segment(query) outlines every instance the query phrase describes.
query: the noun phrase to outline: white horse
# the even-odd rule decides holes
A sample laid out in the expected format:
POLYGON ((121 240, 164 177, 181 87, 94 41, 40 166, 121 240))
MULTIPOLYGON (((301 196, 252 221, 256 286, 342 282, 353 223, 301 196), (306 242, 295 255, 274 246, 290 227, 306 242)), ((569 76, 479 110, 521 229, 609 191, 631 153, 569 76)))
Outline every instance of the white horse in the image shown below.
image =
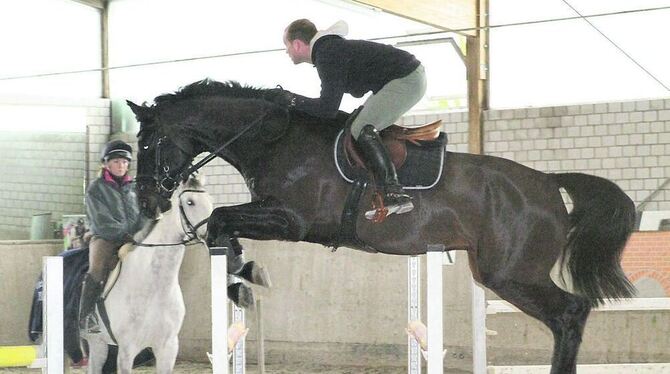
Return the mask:
POLYGON ((88 341, 89 347, 88 373, 101 373, 108 354, 108 344, 118 345, 117 369, 119 373, 131 373, 135 356, 144 348, 151 347, 155 356, 157 373, 172 373, 178 352, 178 335, 185 313, 182 291, 178 282, 178 274, 185 252, 185 242, 205 236, 206 226, 205 221, 211 213, 213 208, 209 194, 205 192, 197 179, 192 178, 178 188, 172 199, 172 209, 164 214, 152 228, 147 228, 148 234, 138 233, 135 238, 140 244, 122 260, 119 274, 113 286, 104 301, 111 328, 111 335, 103 325, 103 318, 98 314, 102 333, 81 335, 88 341))

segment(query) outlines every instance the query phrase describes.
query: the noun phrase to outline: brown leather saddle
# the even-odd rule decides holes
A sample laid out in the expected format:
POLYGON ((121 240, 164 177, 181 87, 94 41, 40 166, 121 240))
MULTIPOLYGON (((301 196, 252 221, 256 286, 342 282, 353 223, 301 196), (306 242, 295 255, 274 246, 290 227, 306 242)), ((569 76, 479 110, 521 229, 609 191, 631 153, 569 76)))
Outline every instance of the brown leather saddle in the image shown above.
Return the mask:
MULTIPOLYGON (((440 180, 446 156, 445 149, 447 142, 447 134, 441 131, 442 124, 440 120, 420 127, 406 128, 394 125, 381 132, 382 141, 385 145, 398 172, 398 179, 405 189, 424 190, 434 187, 440 180)), ((367 188, 369 180, 363 157, 359 154, 356 144, 351 135, 349 127, 351 119, 345 128, 336 137, 334 147, 334 162, 337 169, 343 179, 353 185, 347 197, 342 214, 340 231, 331 245, 335 248, 342 246, 349 246, 371 252, 377 252, 358 238, 356 232, 356 224, 359 213, 360 200, 367 188)), ((373 204, 373 208, 378 207, 382 205, 373 204)), ((382 199, 378 194, 377 199, 382 199)))
MULTIPOLYGON (((381 131, 382 140, 387 149, 396 169, 401 169, 407 158, 407 141, 415 145, 419 145, 419 141, 434 141, 439 137, 442 126, 442 120, 437 121, 417 127, 410 128, 393 125, 381 131)), ((365 163, 357 148, 348 126, 344 138, 344 146, 346 158, 350 165, 366 169, 365 163)))

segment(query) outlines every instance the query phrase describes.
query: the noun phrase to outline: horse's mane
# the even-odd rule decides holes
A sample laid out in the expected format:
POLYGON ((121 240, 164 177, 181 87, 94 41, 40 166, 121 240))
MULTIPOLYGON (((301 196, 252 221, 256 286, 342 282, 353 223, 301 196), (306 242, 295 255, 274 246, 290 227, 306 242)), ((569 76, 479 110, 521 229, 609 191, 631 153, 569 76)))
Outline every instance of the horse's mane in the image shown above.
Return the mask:
MULTIPOLYGON (((202 80, 194 82, 183 87, 173 93, 169 93, 158 96, 154 99, 154 105, 146 108, 148 114, 136 113, 137 118, 143 125, 137 135, 139 137, 143 136, 147 129, 152 128, 155 112, 186 101, 192 99, 216 97, 221 97, 264 100, 276 105, 281 105, 281 90, 270 90, 247 85, 243 85, 236 81, 230 80, 225 82, 221 82, 207 78, 202 80)), ((339 112, 337 118, 332 120, 318 119, 306 113, 293 112, 293 119, 304 119, 304 120, 341 128, 350 114, 343 112, 339 112)), ((175 126, 180 126, 184 124, 175 124, 175 126)), ((189 128, 190 132, 194 128, 189 128)))
POLYGON ((171 106, 191 99, 213 97, 226 97, 256 99, 261 99, 273 102, 273 98, 278 94, 270 92, 268 90, 241 84, 233 80, 221 82, 207 78, 202 80, 194 82, 183 87, 173 93, 168 93, 158 96, 154 100, 154 104, 150 107, 144 106, 147 110, 143 113, 136 113, 137 119, 144 124, 136 136, 141 137, 154 122, 154 113, 171 106))
POLYGON ((244 86, 237 82, 232 80, 224 82, 216 81, 208 78, 190 84, 183 87, 174 93, 164 94, 157 97, 154 100, 155 106, 159 108, 163 105, 167 105, 194 98, 201 98, 219 96, 241 98, 249 98, 266 99, 265 90, 247 85, 244 86))

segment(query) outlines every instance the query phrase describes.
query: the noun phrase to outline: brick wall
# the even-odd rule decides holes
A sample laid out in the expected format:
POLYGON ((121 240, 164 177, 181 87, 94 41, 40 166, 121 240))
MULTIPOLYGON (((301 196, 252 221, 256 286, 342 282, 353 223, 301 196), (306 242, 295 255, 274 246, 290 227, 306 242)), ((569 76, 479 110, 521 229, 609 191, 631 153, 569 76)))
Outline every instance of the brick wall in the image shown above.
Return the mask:
MULTIPOLYGON (((594 104, 540 108, 493 110, 485 112, 485 154, 511 159, 533 168, 547 172, 562 172, 575 171, 589 173, 613 180, 638 204, 658 188, 670 175, 670 99, 594 104)), ((218 158, 203 169, 217 206, 247 203, 250 198, 243 180, 236 170, 218 158)), ((399 122, 407 126, 427 123, 441 119, 449 138, 448 151, 467 152, 468 115, 465 111, 439 114, 406 116, 399 122)), ((665 188, 645 206, 645 210, 670 210, 670 189, 665 188)))
MULTIPOLYGON (((88 132, 73 133, 43 132, 0 132, 0 157, 3 161, 0 165, 0 222, 0 239, 28 239, 32 216, 41 213, 52 213, 52 220, 59 222, 63 214, 84 214, 84 183, 87 175, 86 152, 87 143, 90 161, 88 167, 89 175, 94 176, 97 169, 100 148, 109 138, 109 102, 105 100, 83 100, 85 101, 50 102, 45 104, 52 106, 83 107, 88 132)), ((15 102, 9 104, 39 105, 45 103, 15 102)), ((50 126, 45 122, 44 127, 50 126)))
POLYGON ((666 296, 670 297, 670 232, 665 231, 663 232, 637 232, 633 234, 627 244, 623 254, 622 263, 623 268, 626 274, 633 283, 639 283, 644 279, 650 280, 659 285, 664 291, 666 296))
POLYGON ((221 159, 216 158, 205 167, 202 172, 206 179, 205 181, 209 191, 212 196, 215 207, 233 205, 246 203, 250 201, 250 195, 244 180, 237 170, 221 159))
MULTIPOLYGON (((491 111, 487 113, 485 127, 485 149, 487 154, 508 158, 543 171, 557 172, 578 171, 605 177, 615 182, 638 204, 649 196, 670 177, 670 99, 662 100, 577 105, 572 106, 491 111)), ((670 210, 670 190, 666 189, 646 205, 647 210, 670 210)))

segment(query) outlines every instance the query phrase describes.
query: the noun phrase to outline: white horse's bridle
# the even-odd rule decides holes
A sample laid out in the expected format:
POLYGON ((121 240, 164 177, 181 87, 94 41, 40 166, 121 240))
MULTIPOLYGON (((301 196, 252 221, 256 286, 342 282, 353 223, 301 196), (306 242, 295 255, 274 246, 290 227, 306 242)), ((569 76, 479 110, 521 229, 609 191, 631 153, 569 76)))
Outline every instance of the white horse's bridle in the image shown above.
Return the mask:
POLYGON ((163 244, 153 243, 133 242, 133 245, 145 247, 165 247, 185 244, 186 245, 190 245, 189 243, 194 242, 191 244, 202 243, 205 241, 198 235, 198 229, 209 221, 209 217, 202 220, 194 225, 188 217, 181 201, 182 194, 189 192, 192 193, 205 193, 208 191, 196 189, 185 189, 178 195, 180 215, 180 223, 185 234, 185 238, 181 242, 175 243, 167 243, 163 244))

